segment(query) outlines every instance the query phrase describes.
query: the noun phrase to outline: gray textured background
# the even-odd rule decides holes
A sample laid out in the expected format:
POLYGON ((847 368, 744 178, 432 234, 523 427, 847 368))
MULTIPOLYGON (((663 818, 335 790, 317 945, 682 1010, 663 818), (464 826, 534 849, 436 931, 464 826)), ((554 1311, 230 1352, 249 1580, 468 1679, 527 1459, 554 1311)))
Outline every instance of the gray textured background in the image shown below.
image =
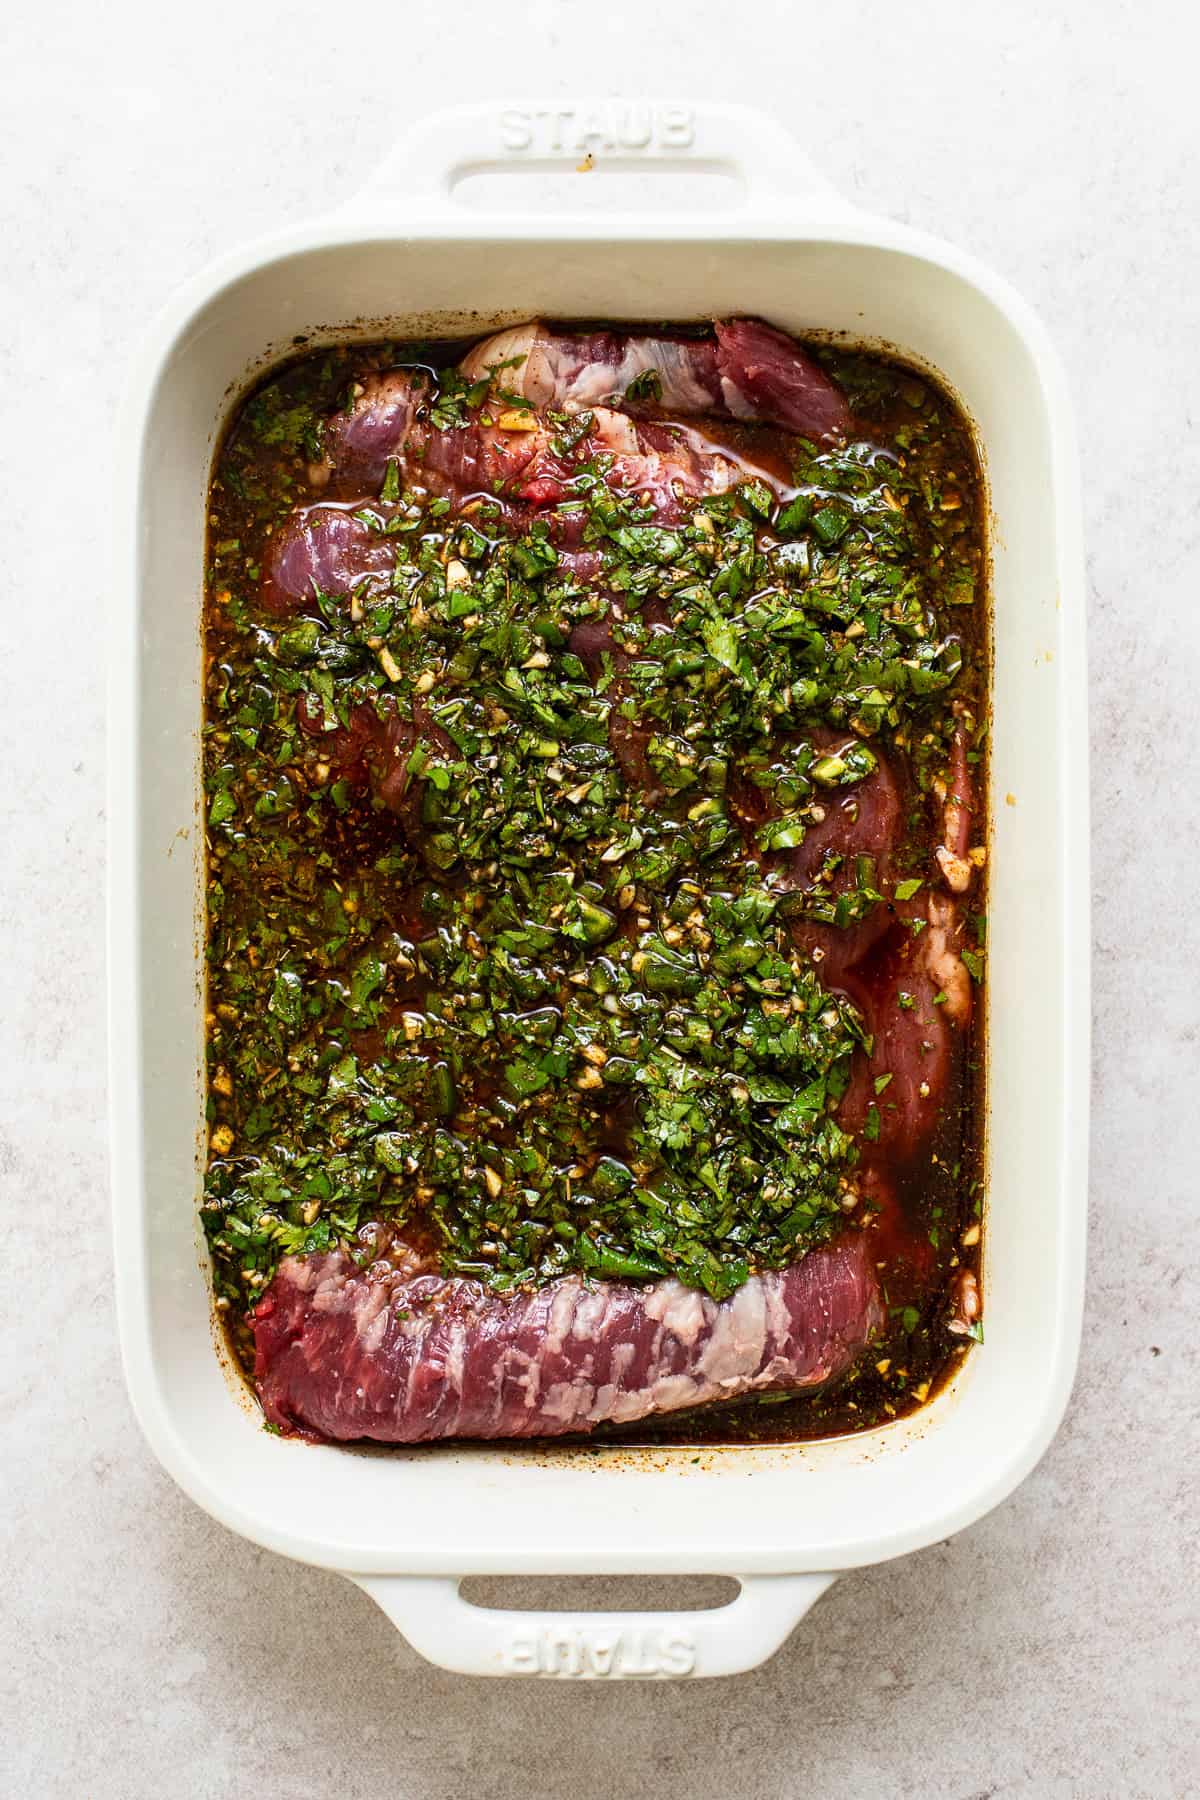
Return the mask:
POLYGON ((1195 1770, 1195 1388, 1196 842, 1197 610, 1200 207, 1193 9, 1159 0, 1071 5, 877 4, 573 4, 315 7, 215 0, 203 8, 16 2, 0 27, 3 246, 4 702, 0 714, 0 930, 8 979, 0 1021, 0 1155, 7 1251, 0 1524, 9 1558, 0 1640, 6 1681, 0 1791, 27 1796, 401 1796, 877 1796, 1177 1796, 1200 1792, 1195 1770), (110 1303, 103 1074, 103 594, 112 411, 132 343, 172 286, 222 249, 351 193, 411 114, 456 97, 654 90, 757 101, 794 125, 858 202, 949 235, 1009 275, 1045 315, 1066 357, 1081 416, 1090 554, 1096 1019, 1090 1290, 1082 1371, 1065 1427, 1036 1474, 992 1516, 947 1545, 840 1581, 769 1667, 728 1683, 588 1689, 460 1680, 422 1666, 367 1599, 338 1577, 292 1567, 228 1535, 182 1498, 148 1455, 123 1396, 110 1303))

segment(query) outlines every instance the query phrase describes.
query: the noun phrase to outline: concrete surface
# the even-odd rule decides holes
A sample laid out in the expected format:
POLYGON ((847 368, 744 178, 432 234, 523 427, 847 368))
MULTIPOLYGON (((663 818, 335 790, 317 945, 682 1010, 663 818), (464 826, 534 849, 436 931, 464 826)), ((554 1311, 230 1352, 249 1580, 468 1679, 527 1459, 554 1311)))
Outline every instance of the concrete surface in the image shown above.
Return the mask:
POLYGON ((9 1262, 3 1360, 4 1699, 0 1791, 17 1796, 348 1797, 717 1796, 1176 1797, 1200 1792, 1195 1763, 1195 1245, 1197 729, 1200 248, 1194 14, 1165 0, 1079 4, 780 5, 552 4, 326 8, 213 0, 202 9, 14 1, 0 26, 3 252, 5 698, 0 714, 0 934, 9 979, 0 1018, 0 1153, 9 1262), (220 249, 348 195, 412 113, 454 97, 655 91, 752 99, 798 125, 831 176, 862 203, 945 233, 1006 272, 1045 314, 1069 363, 1082 421, 1090 555, 1097 1036, 1090 1290, 1083 1366, 1067 1423, 1037 1473, 999 1511, 949 1544, 840 1581, 771 1665, 726 1684, 581 1689, 459 1680, 421 1665, 364 1595, 336 1577, 293 1567, 228 1535, 183 1499, 151 1459, 128 1410, 113 1336, 105 1159, 102 907, 104 860, 102 623, 111 413, 131 345, 169 289, 220 249))

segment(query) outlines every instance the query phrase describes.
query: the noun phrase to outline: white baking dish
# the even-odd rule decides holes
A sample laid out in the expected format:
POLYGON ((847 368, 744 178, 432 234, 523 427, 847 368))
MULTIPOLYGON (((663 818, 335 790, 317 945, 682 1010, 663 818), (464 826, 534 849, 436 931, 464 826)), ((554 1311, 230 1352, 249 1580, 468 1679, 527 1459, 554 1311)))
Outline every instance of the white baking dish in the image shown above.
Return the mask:
POLYGON ((1062 374, 1039 325, 1012 291, 965 256, 914 232, 854 212, 811 173, 795 143, 765 120, 735 108, 598 107, 463 109, 416 129, 351 209, 231 256, 183 291, 155 326, 138 362, 123 420, 112 635, 110 932, 112 1131, 119 1314, 130 1395, 153 1449, 183 1489, 229 1527, 285 1555, 351 1574, 422 1651, 445 1666, 478 1673, 718 1674, 752 1666, 777 1646, 838 1570, 912 1551, 972 1522, 1011 1491, 1046 1449, 1067 1401, 1077 1352, 1083 1283, 1088 1059, 1088 897, 1082 557, 1072 429, 1062 374), (988 1003, 990 1113, 985 1345, 918 1419, 809 1447, 547 1453, 507 1446, 379 1453, 316 1448, 270 1436, 216 1354, 196 1210, 203 1132, 199 623, 206 486, 213 447, 230 403, 250 374, 288 351, 294 338, 484 329, 529 315, 678 319, 755 312, 795 331, 830 328, 889 345, 941 373, 976 423, 988 481, 996 622, 988 1003), (744 1590, 728 1609, 654 1616, 509 1614, 468 1606, 457 1593, 465 1573, 734 1573, 744 1590), (607 165, 678 189, 675 210, 605 212, 607 165), (463 178, 508 170, 520 211, 471 211, 463 178), (687 198, 728 176, 733 197, 696 214, 687 198), (570 182, 582 198, 554 217, 541 210, 570 182), (570 174, 589 150, 602 172, 570 174))

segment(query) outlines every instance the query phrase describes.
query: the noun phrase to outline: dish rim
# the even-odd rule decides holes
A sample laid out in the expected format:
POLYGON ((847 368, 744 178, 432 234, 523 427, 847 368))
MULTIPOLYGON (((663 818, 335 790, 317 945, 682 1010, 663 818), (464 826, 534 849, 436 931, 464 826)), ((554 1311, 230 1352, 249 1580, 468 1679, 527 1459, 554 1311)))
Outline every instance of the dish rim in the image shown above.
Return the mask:
MULTIPOLYGON (((1055 1433, 1071 1393, 1080 1343, 1084 1267, 1089 1040, 1087 781, 1084 688, 1082 537, 1073 433, 1065 377, 1039 322, 1009 286, 965 254, 910 228, 832 208, 781 218, 772 232, 764 222, 698 231, 692 218, 611 214, 545 229, 520 213, 470 231, 455 217, 426 217, 405 229, 369 211, 288 228, 231 253, 184 286, 162 311, 134 363, 119 420, 116 559, 110 637, 109 700, 109 978, 111 1151, 118 1316, 127 1384, 140 1424, 161 1463, 192 1498, 240 1534, 292 1557, 334 1568, 431 1568, 417 1546, 353 1564, 333 1543, 279 1531, 229 1495, 198 1465, 179 1440, 150 1359, 138 1000, 141 980, 137 808, 141 775, 136 706, 137 656, 138 531, 144 426, 173 355, 203 313, 244 279, 307 252, 347 249, 370 241, 495 243, 660 240, 735 253, 739 243, 825 244, 901 252, 968 281, 1003 315, 1032 358, 1044 398, 1054 487, 1061 627, 1071 666, 1060 673, 1067 791, 1061 864, 1066 929, 1062 949, 1065 1036, 1073 1049, 1064 1076, 1063 1152, 1074 1172, 1059 1180, 1059 1297, 1055 1360, 1026 1425, 991 1482, 948 1496, 938 1514, 889 1532, 838 1562, 824 1555, 820 1567, 872 1562, 927 1544, 978 1519, 1014 1488, 1035 1465, 1055 1433)), ((472 1573, 544 1570, 612 1572, 664 1568, 662 1555, 582 1558, 509 1544, 498 1549, 495 1561, 472 1559, 472 1573)), ((740 1567, 795 1568, 798 1562, 761 1546, 740 1555, 740 1567)), ((713 1562, 686 1566, 728 1569, 730 1550, 721 1546, 713 1562)), ((502 1444, 471 1453, 486 1457, 506 1454, 502 1444)), ((737 1446, 729 1454, 756 1457, 758 1448, 737 1446)))

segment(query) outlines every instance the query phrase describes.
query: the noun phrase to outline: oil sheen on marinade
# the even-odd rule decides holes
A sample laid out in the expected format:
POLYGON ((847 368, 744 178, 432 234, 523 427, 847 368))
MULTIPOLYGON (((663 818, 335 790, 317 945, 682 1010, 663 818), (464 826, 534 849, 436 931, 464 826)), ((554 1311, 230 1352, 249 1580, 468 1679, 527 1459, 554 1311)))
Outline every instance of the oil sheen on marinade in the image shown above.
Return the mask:
MULTIPOLYGON (((625 1441, 728 1442, 792 1439, 863 1427, 919 1406, 982 1328, 962 1297, 978 1270, 981 1073, 975 1008, 934 1073, 933 1115, 915 1137, 902 1120, 921 1104, 905 1010, 963 1005, 957 993, 904 990, 952 906, 958 978, 983 979, 982 862, 987 640, 978 472, 966 424, 936 387, 883 356, 817 349, 852 408, 852 430, 818 443, 770 426, 688 416, 679 454, 727 456, 739 480, 700 500, 668 489, 640 504, 605 480, 604 455, 572 461, 587 411, 551 414, 571 492, 542 506, 453 487, 439 436, 481 415, 519 444, 532 412, 498 375, 473 383, 461 344, 355 346, 296 357, 241 405, 218 456, 211 491, 206 629, 210 1157, 204 1209, 220 1310, 238 1357, 253 1360, 248 1318, 283 1256, 350 1247, 365 1261, 398 1232, 455 1272, 512 1293, 574 1270, 597 1280, 652 1280, 669 1272, 715 1298, 866 1221, 879 1274, 886 1324, 846 1376, 809 1395, 718 1404, 624 1429, 625 1441), (363 452, 353 481, 327 452, 328 424, 385 369, 420 366, 429 474, 363 452), (329 591, 288 596, 289 557, 323 569, 329 591), (968 846, 953 839, 956 788, 972 793, 968 846), (872 1009, 899 1025, 873 1042, 872 1009)), ((642 379, 627 397, 647 436, 671 427, 660 384, 642 379)))

